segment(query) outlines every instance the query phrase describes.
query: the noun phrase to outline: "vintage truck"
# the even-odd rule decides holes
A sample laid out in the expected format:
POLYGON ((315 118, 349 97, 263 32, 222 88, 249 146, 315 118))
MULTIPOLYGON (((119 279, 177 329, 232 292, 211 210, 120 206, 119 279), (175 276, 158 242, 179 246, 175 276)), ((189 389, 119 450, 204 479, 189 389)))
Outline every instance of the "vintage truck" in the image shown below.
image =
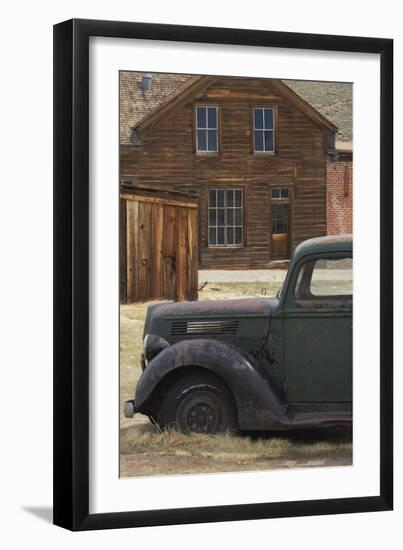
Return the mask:
POLYGON ((226 431, 281 430, 346 425, 352 422, 352 238, 348 235, 308 239, 296 247, 282 288, 276 297, 251 298, 192 302, 165 302, 149 306, 144 327, 144 351, 142 359, 142 373, 133 399, 125 403, 125 417, 132 417, 136 411, 146 415, 162 429, 173 426, 184 432, 216 433, 226 431))

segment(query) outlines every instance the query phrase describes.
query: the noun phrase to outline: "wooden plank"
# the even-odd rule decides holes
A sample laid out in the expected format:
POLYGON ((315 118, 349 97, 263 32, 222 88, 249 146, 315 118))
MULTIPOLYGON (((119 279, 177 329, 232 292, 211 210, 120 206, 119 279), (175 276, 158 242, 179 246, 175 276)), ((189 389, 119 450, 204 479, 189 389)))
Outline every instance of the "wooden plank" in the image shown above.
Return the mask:
POLYGON ((162 283, 163 245, 163 206, 158 204, 151 204, 151 239, 150 262, 151 267, 150 276, 150 298, 161 298, 163 295, 162 283))
POLYGON ((138 202, 126 201, 126 215, 127 225, 126 230, 127 270, 127 299, 128 303, 134 303, 138 298, 138 269, 137 265, 138 261, 138 202))
POLYGON ((138 300, 143 301, 150 298, 150 271, 151 267, 150 258, 151 216, 151 204, 140 202, 138 208, 138 288, 138 300))
POLYGON ((187 256, 188 268, 188 285, 187 300, 198 300, 198 290, 197 292, 198 284, 198 220, 197 211, 189 208, 187 212, 188 216, 188 252, 187 256))
POLYGON ((267 94, 263 94, 247 92, 242 92, 226 90, 215 90, 208 93, 208 99, 221 99, 242 100, 242 99, 250 101, 262 100, 266 102, 273 101, 279 101, 280 99, 279 95, 267 94))
POLYGON ((162 291, 163 296, 169 299, 176 299, 176 238, 177 216, 177 208, 170 206, 163 206, 163 262, 162 266, 163 278, 162 282, 163 286, 162 291))
POLYGON ((127 303, 127 229, 127 223, 126 200, 120 200, 119 225, 119 275, 120 303, 127 303))
POLYGON ((176 298, 180 301, 185 300, 188 292, 188 266, 187 262, 188 242, 188 210, 184 208, 177 208, 177 230, 176 275, 176 298))
POLYGON ((183 201, 171 198, 167 199, 163 198, 146 196, 141 195, 137 195, 129 193, 121 193, 120 196, 121 198, 126 200, 131 201, 147 202, 155 204, 168 205, 183 207, 190 208, 196 208, 198 207, 197 203, 183 201))

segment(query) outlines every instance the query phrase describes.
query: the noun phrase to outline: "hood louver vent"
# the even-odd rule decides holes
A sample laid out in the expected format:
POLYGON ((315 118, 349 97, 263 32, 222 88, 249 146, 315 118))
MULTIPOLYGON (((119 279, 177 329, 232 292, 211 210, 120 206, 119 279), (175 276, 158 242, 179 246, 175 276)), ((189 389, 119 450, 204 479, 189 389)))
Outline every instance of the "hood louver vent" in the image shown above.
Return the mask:
POLYGON ((171 329, 171 335, 173 338, 206 336, 211 337, 218 337, 230 335, 234 335, 237 333, 238 325, 238 320, 176 320, 172 322, 171 329))

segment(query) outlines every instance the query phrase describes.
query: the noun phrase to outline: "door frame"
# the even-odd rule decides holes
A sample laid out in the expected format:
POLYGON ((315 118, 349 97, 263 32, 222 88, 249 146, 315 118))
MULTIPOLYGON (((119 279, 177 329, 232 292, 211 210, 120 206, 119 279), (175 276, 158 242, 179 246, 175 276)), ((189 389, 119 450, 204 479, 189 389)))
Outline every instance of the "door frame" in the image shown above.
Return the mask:
POLYGON ((291 257, 292 246, 293 236, 293 230, 292 226, 293 220, 293 203, 294 199, 293 192, 293 184, 287 184, 285 185, 274 185, 270 187, 270 194, 269 198, 270 206, 270 228, 271 250, 271 261, 285 260, 289 260, 291 257), (287 242, 287 256, 284 258, 278 258, 273 255, 273 238, 272 223, 273 219, 272 212, 272 205, 288 205, 288 215, 287 242), (273 190, 278 189, 288 189, 288 197, 285 199, 273 199, 272 194, 273 190))

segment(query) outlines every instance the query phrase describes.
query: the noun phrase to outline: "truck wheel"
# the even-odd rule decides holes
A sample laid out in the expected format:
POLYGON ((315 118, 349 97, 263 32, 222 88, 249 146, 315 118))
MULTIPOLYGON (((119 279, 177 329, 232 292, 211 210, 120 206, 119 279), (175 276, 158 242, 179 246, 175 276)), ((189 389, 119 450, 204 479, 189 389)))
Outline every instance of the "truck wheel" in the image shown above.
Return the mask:
POLYGON ((236 415, 232 397, 226 387, 213 377, 193 374, 180 379, 169 388, 162 402, 158 417, 158 424, 163 429, 173 427, 185 433, 193 432, 211 434, 236 430, 236 415))

